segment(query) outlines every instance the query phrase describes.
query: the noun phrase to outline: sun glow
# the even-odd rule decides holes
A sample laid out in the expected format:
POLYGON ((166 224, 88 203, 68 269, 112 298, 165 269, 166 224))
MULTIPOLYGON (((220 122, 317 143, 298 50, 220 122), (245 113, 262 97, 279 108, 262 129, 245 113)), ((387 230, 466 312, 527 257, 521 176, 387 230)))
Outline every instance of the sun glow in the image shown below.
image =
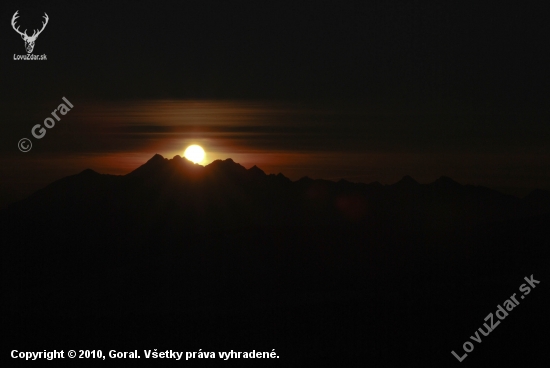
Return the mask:
POLYGON ((184 157, 194 163, 201 163, 203 160, 205 156, 205 152, 201 146, 197 145, 192 145, 188 147, 187 148, 184 153, 184 157))

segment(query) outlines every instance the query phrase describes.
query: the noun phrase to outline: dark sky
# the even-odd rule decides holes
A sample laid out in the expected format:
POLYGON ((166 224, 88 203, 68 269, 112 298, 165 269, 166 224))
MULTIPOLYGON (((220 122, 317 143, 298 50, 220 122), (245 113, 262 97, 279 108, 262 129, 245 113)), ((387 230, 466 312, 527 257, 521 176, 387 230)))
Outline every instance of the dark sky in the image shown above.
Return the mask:
POLYGON ((407 174, 426 182, 446 174, 463 183, 481 184, 518 193, 537 187, 550 188, 550 140, 548 92, 547 20, 542 9, 533 4, 468 1, 441 2, 407 1, 310 2, 180 2, 162 6, 155 2, 96 2, 55 6, 48 4, 29 6, 16 2, 2 3, 1 97, 2 120, 0 154, 3 201, 20 196, 59 178, 91 167, 102 172, 125 173, 157 152, 169 157, 182 152, 187 143, 200 142, 211 159, 231 157, 249 167, 256 163, 267 171, 282 172, 294 179, 308 176, 392 183, 407 174), (21 30, 38 28, 45 11, 51 20, 36 42, 34 55, 47 54, 47 61, 12 60, 14 55, 26 54, 23 42, 10 26, 11 16, 19 9, 21 30), (29 136, 32 126, 43 121, 60 102, 63 95, 76 106, 41 141, 29 136), (34 148, 28 153, 18 152, 17 143, 22 137, 31 138, 34 148))
POLYGON ((541 8, 520 3, 455 2, 395 1, 321 2, 257 2, 253 5, 234 2, 187 1, 160 7, 157 2, 88 2, 55 7, 38 6, 27 9, 17 3, 3 6, 5 55, 24 52, 22 42, 8 24, 12 14, 19 9, 22 28, 38 27, 43 10, 49 14, 51 21, 37 43, 35 54, 47 53, 49 62, 29 67, 4 56, 2 66, 10 70, 6 93, 17 100, 48 95, 70 94, 76 97, 105 98, 252 98, 354 100, 383 102, 393 105, 403 102, 426 105, 457 101, 480 109, 510 105, 540 104, 547 100, 540 94, 547 86, 547 62, 544 32, 548 27, 541 8), (38 88, 30 89, 28 83, 34 83, 38 88))

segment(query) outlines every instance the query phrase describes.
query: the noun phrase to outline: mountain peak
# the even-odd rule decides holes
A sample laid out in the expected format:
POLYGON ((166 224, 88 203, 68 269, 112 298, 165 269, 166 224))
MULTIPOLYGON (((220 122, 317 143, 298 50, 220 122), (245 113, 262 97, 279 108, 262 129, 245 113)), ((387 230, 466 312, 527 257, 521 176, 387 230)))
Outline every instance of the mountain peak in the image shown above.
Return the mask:
POLYGON ((265 176, 266 175, 264 171, 255 165, 254 166, 248 169, 248 171, 251 175, 259 177, 261 176, 265 176))
POLYGON ((281 182, 289 183, 293 182, 291 180, 281 173, 276 174, 278 175, 274 175, 275 179, 281 182))
POLYGON ((463 186, 449 177, 445 176, 441 176, 441 177, 434 181, 432 184, 433 185, 444 187, 459 187, 463 186))
POLYGON ((418 182, 408 175, 406 175, 400 180, 396 183, 395 182, 394 186, 404 187, 402 186, 414 186, 418 185, 418 182))
POLYGON ((243 166, 239 164, 234 162, 231 158, 226 158, 228 159, 224 160, 219 159, 214 161, 207 165, 206 164, 207 169, 208 167, 212 168, 219 167, 227 168, 238 167, 242 168, 246 170, 243 166))
POLYGON ((161 162, 165 160, 163 156, 157 153, 150 159, 146 162, 146 164, 149 163, 161 162))
POLYGON ((209 175, 221 175, 224 177, 242 180, 248 176, 248 170, 240 164, 236 163, 230 158, 224 160, 216 160, 204 167, 209 175))
POLYGON ((169 161, 159 154, 156 154, 144 164, 128 174, 128 176, 149 176, 153 173, 166 167, 166 162, 169 161))
POLYGON ((79 173, 79 175, 89 176, 96 175, 100 175, 99 173, 93 170, 88 168, 79 173))

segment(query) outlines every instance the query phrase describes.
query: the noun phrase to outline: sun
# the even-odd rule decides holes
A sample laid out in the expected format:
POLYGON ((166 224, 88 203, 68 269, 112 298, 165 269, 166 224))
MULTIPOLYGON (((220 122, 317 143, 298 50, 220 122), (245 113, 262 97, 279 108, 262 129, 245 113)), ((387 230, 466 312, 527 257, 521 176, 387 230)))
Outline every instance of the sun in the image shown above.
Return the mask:
POLYGON ((205 156, 205 152, 201 146, 197 145, 192 145, 188 147, 187 148, 184 153, 184 157, 189 160, 196 164, 202 162, 205 156))

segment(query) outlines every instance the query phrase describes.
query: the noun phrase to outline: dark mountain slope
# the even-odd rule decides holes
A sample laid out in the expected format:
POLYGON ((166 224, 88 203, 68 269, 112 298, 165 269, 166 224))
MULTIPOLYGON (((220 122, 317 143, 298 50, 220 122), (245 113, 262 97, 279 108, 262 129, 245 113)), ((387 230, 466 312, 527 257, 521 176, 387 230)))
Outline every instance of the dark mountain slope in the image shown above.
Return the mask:
POLYGON ((355 366, 359 361, 384 365, 455 365, 451 350, 457 350, 482 323, 483 318, 519 288, 525 276, 533 274, 542 281, 517 312, 489 337, 498 342, 480 344, 467 360, 488 363, 528 362, 544 339, 536 338, 543 329, 548 302, 546 290, 550 219, 544 201, 507 196, 487 188, 462 185, 444 177, 431 184, 419 184, 408 176, 395 185, 359 184, 304 178, 294 183, 282 175, 267 175, 256 166, 248 170, 231 160, 217 161, 203 168, 177 156, 170 161, 158 155, 126 176, 101 175, 90 170, 58 181, 0 213, 3 252, 2 269, 4 332, 19 349, 69 348, 78 343, 82 348, 135 349, 155 347, 185 351, 202 348, 212 351, 277 349, 284 366, 327 365, 355 366))

